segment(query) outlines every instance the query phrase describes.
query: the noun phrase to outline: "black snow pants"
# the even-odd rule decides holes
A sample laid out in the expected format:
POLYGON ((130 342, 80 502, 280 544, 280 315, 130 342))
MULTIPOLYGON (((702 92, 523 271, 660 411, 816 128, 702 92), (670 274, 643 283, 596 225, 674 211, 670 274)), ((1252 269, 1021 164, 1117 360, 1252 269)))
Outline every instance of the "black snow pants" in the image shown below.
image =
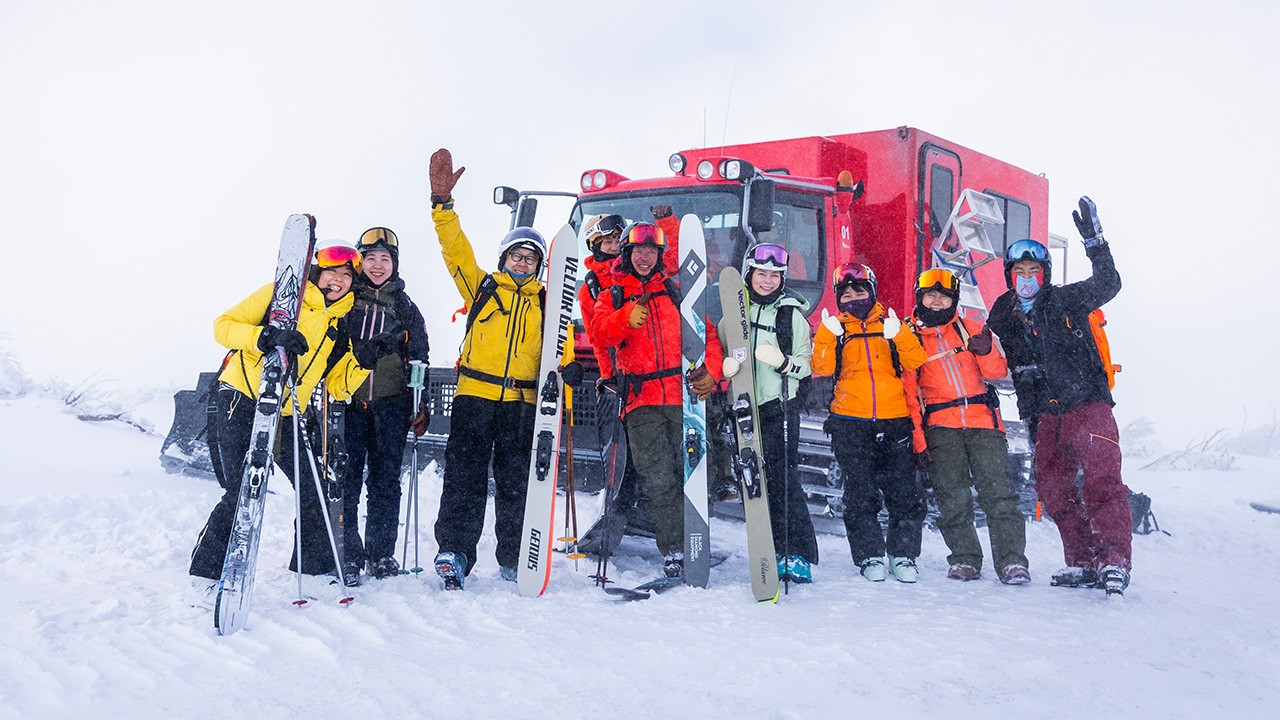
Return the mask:
POLYGON ((785 448, 782 402, 773 400, 758 407, 770 516, 775 552, 778 556, 799 555, 815 565, 819 560, 816 537, 799 476, 795 469, 798 463, 799 419, 799 403, 790 403, 787 408, 787 428, 785 448))
POLYGON ((912 445, 912 420, 908 418, 874 420, 832 416, 830 423, 833 450, 843 474, 844 521, 852 557, 855 563, 887 554, 897 557, 915 558, 919 556, 925 507, 922 491, 916 479, 912 445), (877 518, 882 505, 888 510, 889 519, 887 541, 877 518))
POLYGON ((501 567, 515 568, 518 562, 533 438, 534 404, 520 401, 506 402, 462 395, 453 398, 450 432, 445 451, 445 465, 439 512, 434 529, 439 551, 459 553, 466 558, 466 575, 475 567, 487 502, 489 466, 492 461, 495 484, 495 533, 497 537, 496 559, 501 567))
POLYGON ((348 456, 347 476, 344 487, 344 562, 361 565, 395 555, 401 499, 401 472, 411 417, 412 396, 408 392, 367 402, 353 400, 345 416, 345 439, 348 456), (362 541, 358 517, 362 490, 367 492, 365 529, 362 541))
MULTIPOLYGON (((216 389, 218 413, 211 421, 217 423, 216 438, 220 468, 218 474, 224 493, 212 510, 193 550, 189 574, 212 579, 220 578, 236 510, 253 423, 255 404, 252 399, 228 385, 221 385, 216 389)), ((334 571, 333 557, 324 521, 324 505, 318 497, 304 445, 299 454, 301 468, 302 532, 303 572, 310 574, 322 574, 334 571)), ((277 436, 280 451, 276 464, 294 484, 293 451, 293 416, 282 416, 277 436)), ((296 534, 289 569, 296 570, 296 534)), ((300 437, 305 431, 305 423, 300 423, 300 437)))

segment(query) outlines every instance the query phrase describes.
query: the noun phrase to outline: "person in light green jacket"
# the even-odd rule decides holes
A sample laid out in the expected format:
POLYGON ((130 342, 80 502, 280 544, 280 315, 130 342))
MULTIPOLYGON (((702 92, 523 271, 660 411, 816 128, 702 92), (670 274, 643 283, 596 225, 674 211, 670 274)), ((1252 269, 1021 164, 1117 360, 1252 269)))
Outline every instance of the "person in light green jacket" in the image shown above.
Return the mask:
MULTIPOLYGON (((749 310, 750 330, 748 341, 754 355, 755 389, 765 465, 766 484, 779 576, 800 583, 813 582, 810 565, 818 563, 818 549, 815 534, 798 473, 799 403, 787 402, 795 399, 800 381, 811 374, 810 361, 812 349, 810 328, 805 316, 810 304, 806 299, 785 289, 785 281, 789 257, 785 249, 776 244, 759 243, 747 252, 744 278, 750 298, 749 310)), ((740 368, 736 360, 726 357, 723 361, 724 377, 731 377, 740 368)), ((722 336, 728 327, 721 327, 722 336)))

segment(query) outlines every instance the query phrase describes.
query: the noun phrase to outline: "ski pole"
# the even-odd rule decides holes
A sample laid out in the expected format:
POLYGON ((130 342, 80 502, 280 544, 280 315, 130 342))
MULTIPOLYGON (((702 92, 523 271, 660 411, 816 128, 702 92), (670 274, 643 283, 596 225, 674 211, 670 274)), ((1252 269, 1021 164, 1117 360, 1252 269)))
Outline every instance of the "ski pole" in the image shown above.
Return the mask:
POLYGON ((787 571, 783 577, 783 594, 789 594, 790 574, 790 565, 789 542, 791 519, 789 512, 790 491, 789 432, 789 417, 787 404, 788 378, 785 370, 782 374, 782 390, 780 398, 780 406, 783 417, 783 446, 782 489, 784 497, 784 566, 787 571))
POLYGON ((577 569, 577 561, 586 557, 584 553, 579 552, 577 548, 578 534, 576 507, 576 489, 574 477, 573 456, 573 387, 565 385, 565 410, 567 414, 566 457, 566 498, 565 537, 560 539, 566 542, 566 558, 574 560, 577 569), (570 525, 572 529, 570 534, 570 525))
MULTIPOLYGON (((335 532, 327 512, 321 512, 334 561, 334 573, 339 587, 345 589, 345 582, 342 575, 340 554, 338 550, 335 532)), ((322 506, 325 500, 319 473, 315 463, 315 456, 309 440, 304 433, 302 440, 307 456, 318 503, 322 506)), ((295 458, 298 452, 296 437, 297 425, 301 412, 297 397, 295 384, 292 393, 293 397, 295 430, 295 458)), ((299 532, 298 546, 299 550, 298 565, 300 584, 302 563, 301 552, 301 532, 299 532)), ((353 601, 354 597, 345 595, 338 602, 344 606, 353 601)), ((301 479, 297 483, 299 491, 299 509, 301 506, 301 479)), ((299 513, 299 530, 301 527, 301 513, 299 513)))
POLYGON ((294 485, 296 502, 295 523, 295 538, 297 597, 293 604, 300 607, 309 602, 303 597, 302 582, 302 545, 301 541, 302 529, 301 471, 299 453, 299 419, 297 410, 296 387, 296 382, 290 391, 294 401, 295 411, 292 421, 293 443, 293 455, 294 485))
MULTIPOLYGON (((411 458, 411 475, 409 485, 409 497, 406 502, 406 514, 404 551, 402 557, 402 568, 407 559, 409 524, 409 518, 411 513, 413 521, 414 566, 408 571, 416 574, 423 572, 419 560, 419 534, 418 530, 419 516, 418 504, 419 456, 419 436, 415 431, 412 443, 411 458)), ((413 390, 413 409, 416 414, 421 406, 421 398, 425 386, 426 364, 419 360, 410 360, 410 379, 408 385, 413 390)))

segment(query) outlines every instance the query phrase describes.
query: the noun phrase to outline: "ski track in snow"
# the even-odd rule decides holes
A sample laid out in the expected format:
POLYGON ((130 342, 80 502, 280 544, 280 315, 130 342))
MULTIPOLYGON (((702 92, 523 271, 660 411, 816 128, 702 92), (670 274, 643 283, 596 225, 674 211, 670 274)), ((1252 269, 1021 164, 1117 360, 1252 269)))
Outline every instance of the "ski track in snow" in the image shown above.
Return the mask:
MULTIPOLYGON (((293 493, 279 472, 272 478, 252 617, 246 630, 225 639, 214 634, 210 611, 185 605, 189 552, 219 491, 214 482, 165 474, 158 465, 159 440, 118 424, 82 424, 49 400, 27 398, 0 402, 3 503, 0 507, 0 719, 103 717, 169 718, 229 714, 257 718, 373 716, 571 718, 658 710, 688 718, 807 718, 884 712, 899 717, 1090 717, 1100 714, 1151 717, 1269 717, 1280 696, 1280 636, 1275 621, 1280 516, 1258 513, 1247 502, 1273 497, 1278 462, 1241 458, 1240 472, 1128 472, 1129 485, 1152 496, 1160 525, 1174 535, 1136 536, 1134 582, 1122 603, 1106 600, 1100 591, 1048 587, 1048 575, 1062 564, 1057 531, 1048 523, 1029 524, 1028 550, 1035 582, 1027 587, 1002 587, 988 566, 979 582, 946 581, 946 550, 938 533, 926 531, 919 584, 867 583, 855 574, 844 537, 819 536, 822 558, 812 586, 793 586, 776 606, 753 604, 746 572, 745 528, 736 522, 713 519, 714 547, 733 555, 712 570, 710 589, 680 588, 642 602, 620 603, 591 585, 595 561, 573 564, 556 555, 549 590, 540 600, 520 598, 496 573, 491 508, 477 566, 462 593, 444 593, 430 568, 440 478, 428 471, 421 478, 420 559, 427 573, 367 583, 353 591, 357 602, 342 608, 330 596, 296 609, 296 577, 285 570, 292 544, 293 493)), ((634 586, 660 573, 660 558, 651 541, 628 537, 609 575, 621 586, 634 586)), ((581 496, 583 519, 599 499, 581 496)))

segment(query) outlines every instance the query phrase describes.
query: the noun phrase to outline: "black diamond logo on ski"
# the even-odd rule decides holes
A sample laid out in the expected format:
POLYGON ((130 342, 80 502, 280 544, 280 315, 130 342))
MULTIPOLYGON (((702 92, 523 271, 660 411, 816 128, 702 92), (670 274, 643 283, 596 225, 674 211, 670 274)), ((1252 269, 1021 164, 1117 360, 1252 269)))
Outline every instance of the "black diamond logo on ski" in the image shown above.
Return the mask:
POLYGON ((681 268, 681 278, 682 286, 686 288, 690 287, 693 279, 701 275, 705 269, 705 265, 702 259, 695 254, 689 254, 681 268))

